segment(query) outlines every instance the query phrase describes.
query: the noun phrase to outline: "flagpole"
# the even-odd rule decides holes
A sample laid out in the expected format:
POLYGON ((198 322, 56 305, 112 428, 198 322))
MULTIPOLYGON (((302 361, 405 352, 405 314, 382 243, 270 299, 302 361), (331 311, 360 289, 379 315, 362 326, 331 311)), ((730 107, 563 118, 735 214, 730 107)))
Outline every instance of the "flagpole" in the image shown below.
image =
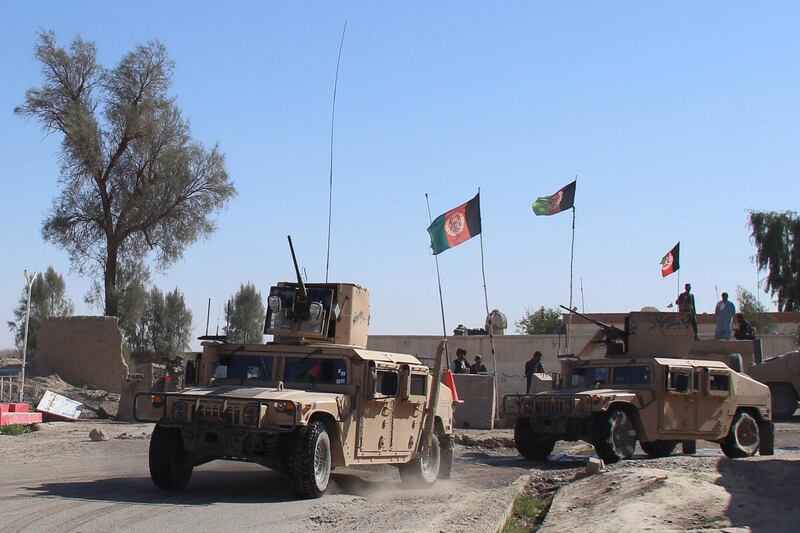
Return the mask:
MULTIPOLYGON (((444 344, 444 349, 448 370, 450 367, 449 353, 447 345, 447 334, 443 301, 443 296, 438 259, 438 255, 434 254, 436 268, 438 289, 440 302, 441 313, 444 344)), ((429 198, 427 193, 425 193, 426 203, 429 216, 429 224, 432 224, 432 217, 429 202, 429 198)), ((441 379, 440 375, 435 377, 437 380, 441 379)))
POLYGON ((569 300, 569 305, 570 311, 568 319, 566 342, 565 353, 569 353, 573 310, 573 274, 574 252, 575 230, 575 207, 573 202, 572 213, 573 213, 572 220, 572 234, 571 243, 570 266, 569 300))
MULTIPOLYGON (((486 318, 486 324, 489 336, 493 367, 495 378, 496 408, 498 410, 500 405, 499 388, 496 382, 498 371, 492 325, 489 320, 488 292, 487 289, 485 271, 484 251, 483 240, 483 226, 481 223, 480 244, 481 270, 482 274, 484 298, 485 302, 486 318)), ((480 194, 480 186, 478 189, 478 194, 480 194)))

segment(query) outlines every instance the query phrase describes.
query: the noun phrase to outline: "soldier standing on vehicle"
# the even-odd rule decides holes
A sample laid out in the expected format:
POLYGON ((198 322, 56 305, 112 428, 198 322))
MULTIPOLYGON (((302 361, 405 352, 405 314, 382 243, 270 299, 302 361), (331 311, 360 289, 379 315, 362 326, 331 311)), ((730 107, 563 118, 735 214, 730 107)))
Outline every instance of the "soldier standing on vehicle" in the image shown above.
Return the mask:
POLYGON ((751 340, 755 339, 755 332, 753 328, 750 324, 744 317, 743 313, 739 313, 738 312, 736 316, 739 324, 739 327, 735 330, 734 335, 735 339, 740 340, 751 340))
POLYGON ((690 293, 691 288, 691 284, 687 283, 685 285, 685 292, 681 293, 675 302, 677 303, 679 312, 687 312, 689 316, 689 320, 693 330, 695 340, 699 340, 698 333, 695 302, 694 295, 690 293))
POLYGON ((732 323, 736 312, 734 304, 728 300, 728 292, 722 292, 722 300, 718 302, 715 309, 716 321, 715 340, 730 340, 732 331, 732 323))
POLYGON ((532 381, 532 377, 534 373, 544 373, 545 371, 541 361, 543 355, 541 351, 535 351, 531 359, 525 363, 526 388, 526 392, 530 390, 530 388, 532 381))
POLYGON ((453 373, 458 374, 466 374, 470 373, 470 369, 469 364, 465 357, 467 353, 463 348, 458 348, 456 352, 456 359, 452 363, 452 369, 453 373))

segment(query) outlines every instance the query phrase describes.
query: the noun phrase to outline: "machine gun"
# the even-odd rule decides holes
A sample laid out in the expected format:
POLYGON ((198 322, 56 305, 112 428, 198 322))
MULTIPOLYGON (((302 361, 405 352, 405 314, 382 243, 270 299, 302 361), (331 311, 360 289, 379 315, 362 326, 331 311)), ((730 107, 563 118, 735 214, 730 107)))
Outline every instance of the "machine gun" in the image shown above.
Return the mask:
POLYGON ((590 345, 605 342, 608 356, 625 354, 628 337, 627 332, 620 329, 615 326, 603 323, 589 316, 570 309, 560 304, 560 307, 598 326, 600 330, 589 342, 579 355, 584 355, 590 345))

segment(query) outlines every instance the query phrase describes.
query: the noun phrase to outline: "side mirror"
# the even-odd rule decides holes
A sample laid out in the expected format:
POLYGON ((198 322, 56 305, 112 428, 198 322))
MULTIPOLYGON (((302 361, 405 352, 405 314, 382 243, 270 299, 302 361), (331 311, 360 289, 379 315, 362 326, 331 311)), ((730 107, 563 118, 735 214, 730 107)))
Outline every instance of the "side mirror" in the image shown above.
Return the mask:
POLYGON ((367 391, 368 399, 373 399, 376 397, 378 388, 377 373, 374 363, 370 363, 368 371, 368 376, 367 391))

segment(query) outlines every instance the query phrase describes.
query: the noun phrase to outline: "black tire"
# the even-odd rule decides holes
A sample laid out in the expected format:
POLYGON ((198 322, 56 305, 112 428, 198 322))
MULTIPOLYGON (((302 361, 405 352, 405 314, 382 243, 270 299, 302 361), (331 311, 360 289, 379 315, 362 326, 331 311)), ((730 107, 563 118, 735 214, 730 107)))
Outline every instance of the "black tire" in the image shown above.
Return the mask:
POLYGON ((441 456, 440 461, 440 465, 438 479, 450 479, 452 468, 454 453, 454 447, 452 438, 448 435, 441 435, 438 436, 440 444, 440 452, 441 456))
POLYGON ((777 420, 783 420, 791 418, 794 414, 797 408, 798 399, 792 386, 784 383, 769 384, 772 401, 773 418, 777 420))
POLYGON ((656 458, 657 457, 665 457, 671 455, 677 446, 677 442, 668 440, 658 440, 660 441, 642 442, 639 443, 641 448, 648 456, 656 458))
POLYGON ((687 441, 682 441, 681 446, 682 444, 682 453, 688 455, 693 455, 697 453, 697 442, 694 440, 687 441))
POLYGON ((554 448, 556 440, 550 436, 538 436, 534 434, 531 428, 529 419, 525 418, 519 418, 516 423, 514 433, 514 439, 515 445, 519 453, 527 459, 536 460, 546 460, 554 448))
POLYGON ((720 444, 721 449, 726 456, 730 458, 742 458, 752 456, 758 451, 760 444, 760 440, 759 423, 753 416, 744 411, 739 411, 734 418, 728 434, 720 444))
POLYGON ((296 496, 307 499, 320 497, 326 490, 329 482, 332 465, 331 443, 329 434, 323 422, 316 420, 310 422, 307 426, 298 428, 295 433, 287 458, 287 471, 289 488, 296 496))
POLYGON ((184 488, 190 479, 193 471, 193 464, 190 457, 184 450, 182 437, 179 428, 166 428, 156 425, 151 437, 149 449, 149 468, 152 481, 157 487, 163 490, 179 490, 184 488))
POLYGON ((432 441, 424 454, 420 456, 408 463, 399 465, 399 471, 402 484, 412 488, 426 488, 432 486, 438 479, 441 467, 441 449, 438 436, 434 433, 431 437, 432 441))
POLYGON ((771 421, 761 421, 759 424, 760 439, 759 450, 760 455, 765 456, 769 456, 774 455, 774 442, 775 438, 774 431, 774 423, 771 421))
POLYGON ((632 419, 623 409, 613 408, 604 415, 600 415, 595 421, 594 444, 597 454, 607 464, 615 463, 623 459, 627 459, 634 455, 636 444, 636 430, 632 419))

